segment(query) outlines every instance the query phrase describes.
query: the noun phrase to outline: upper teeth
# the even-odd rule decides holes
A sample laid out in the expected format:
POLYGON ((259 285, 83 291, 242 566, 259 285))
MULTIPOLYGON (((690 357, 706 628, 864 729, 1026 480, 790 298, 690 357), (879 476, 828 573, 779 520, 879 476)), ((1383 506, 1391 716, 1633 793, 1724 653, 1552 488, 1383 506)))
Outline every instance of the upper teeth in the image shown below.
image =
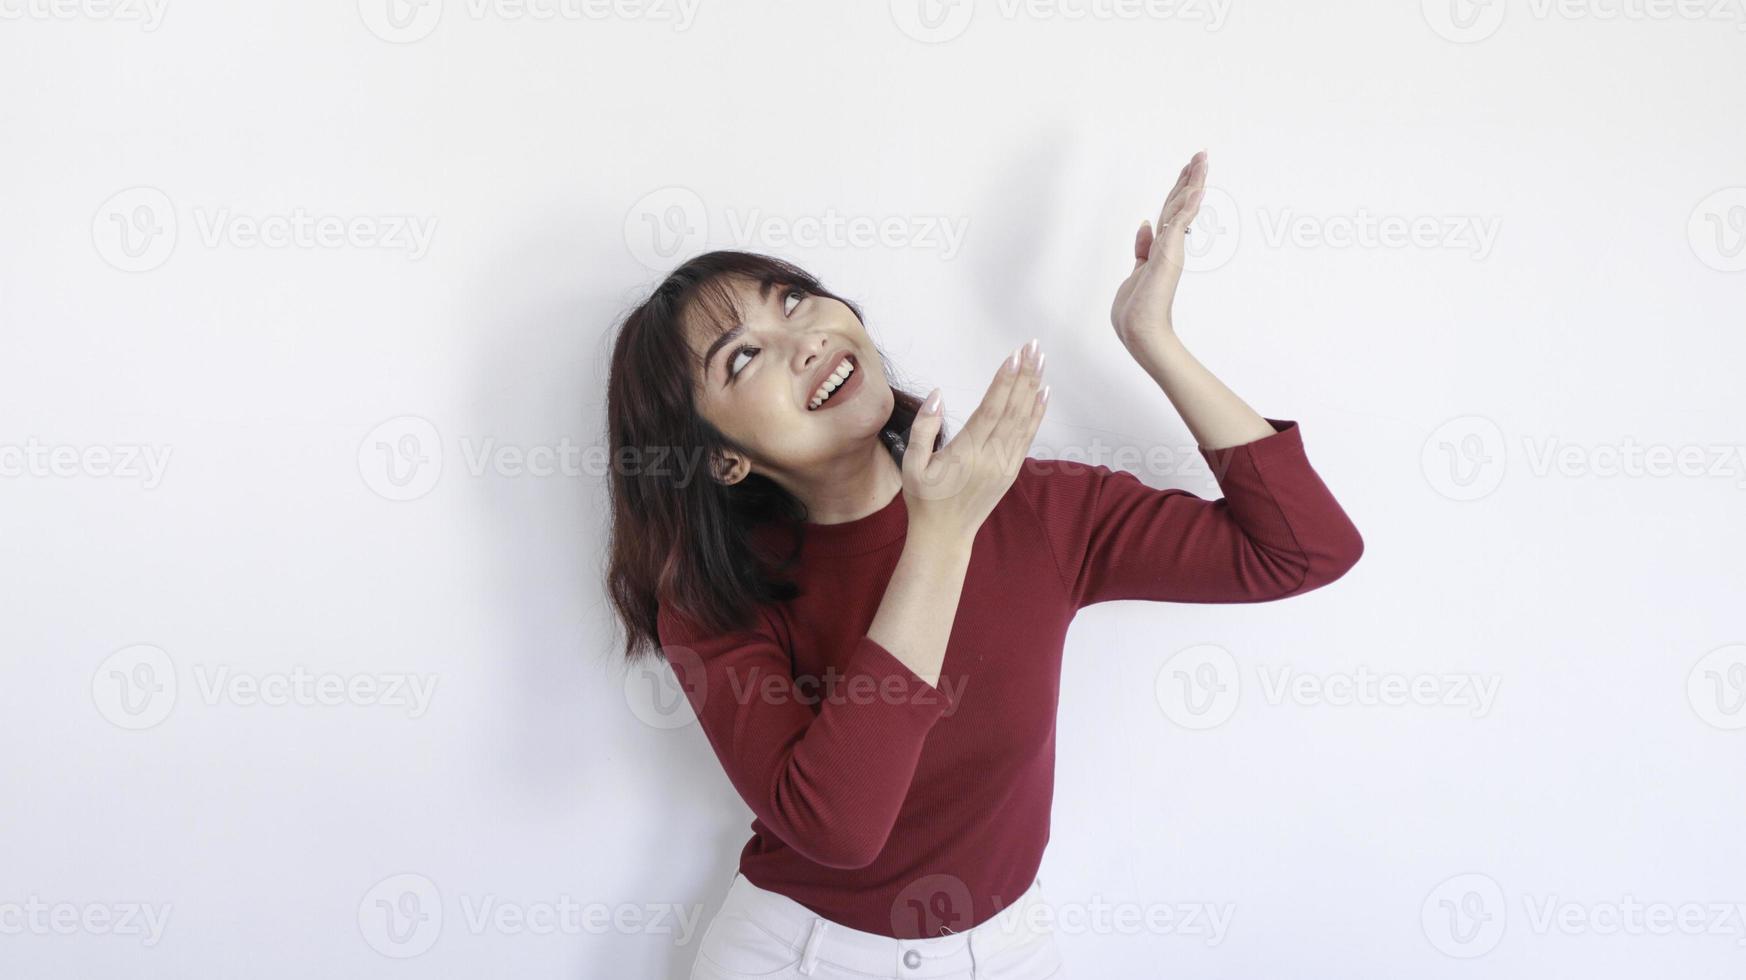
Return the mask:
POLYGON ((809 410, 817 408, 851 374, 854 368, 853 363, 846 357, 837 368, 815 392, 809 404, 809 410))

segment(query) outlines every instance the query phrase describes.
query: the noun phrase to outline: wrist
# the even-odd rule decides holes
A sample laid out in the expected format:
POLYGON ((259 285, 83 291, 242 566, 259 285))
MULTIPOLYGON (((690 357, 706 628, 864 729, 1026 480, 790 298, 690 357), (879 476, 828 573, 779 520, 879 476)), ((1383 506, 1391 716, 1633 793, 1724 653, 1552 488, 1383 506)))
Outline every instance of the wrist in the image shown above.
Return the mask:
POLYGON ((910 523, 906 536, 904 553, 928 560, 947 562, 968 561, 974 542, 974 532, 921 520, 915 520, 910 523))
POLYGON ((1138 364, 1156 380, 1168 369, 1181 362, 1189 356, 1187 349, 1171 326, 1153 331, 1142 341, 1137 341, 1130 346, 1130 352, 1138 364))

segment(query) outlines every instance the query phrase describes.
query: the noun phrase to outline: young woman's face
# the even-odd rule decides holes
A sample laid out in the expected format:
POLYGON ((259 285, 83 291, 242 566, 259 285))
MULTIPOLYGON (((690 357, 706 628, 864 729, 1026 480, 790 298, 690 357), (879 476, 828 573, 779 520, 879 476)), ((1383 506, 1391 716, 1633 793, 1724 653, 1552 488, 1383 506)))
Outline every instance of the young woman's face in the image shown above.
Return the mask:
POLYGON ((731 284, 744 317, 739 325, 721 334, 702 317, 690 318, 688 339, 694 351, 706 358, 699 378, 698 408, 706 420, 750 451, 751 459, 734 458, 726 480, 736 482, 752 471, 792 485, 785 477, 816 472, 821 464, 867 451, 866 440, 875 439, 894 408, 894 396, 883 373, 883 366, 859 318, 841 301, 778 285, 761 294, 757 284, 735 279, 731 284), (839 377, 845 359, 850 372, 822 403, 815 404, 817 393, 828 377, 839 377))

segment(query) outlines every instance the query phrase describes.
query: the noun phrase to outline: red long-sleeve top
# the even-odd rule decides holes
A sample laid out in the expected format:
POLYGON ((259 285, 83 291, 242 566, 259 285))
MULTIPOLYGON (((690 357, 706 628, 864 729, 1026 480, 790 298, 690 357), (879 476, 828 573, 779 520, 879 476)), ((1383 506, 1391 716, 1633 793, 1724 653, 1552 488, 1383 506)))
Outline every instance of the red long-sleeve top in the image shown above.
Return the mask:
POLYGON ((1078 608, 1121 598, 1206 603, 1259 602, 1300 594, 1335 581, 1361 557, 1363 539, 1307 459, 1296 421, 1268 419, 1275 433, 1240 446, 1201 450, 1224 496, 1210 501, 1183 489, 1153 489, 1128 472, 1074 461, 1029 458, 976 535, 938 686, 928 684, 866 633, 902 550, 908 516, 902 492, 873 514, 842 524, 808 525, 797 575, 803 595, 759 608, 755 627, 725 634, 702 631, 664 605, 658 634, 711 747, 755 818, 738 867, 749 880, 850 928, 906 940, 963 931, 997 914, 1033 882, 1049 837, 1058 693, 1064 637, 1078 608))

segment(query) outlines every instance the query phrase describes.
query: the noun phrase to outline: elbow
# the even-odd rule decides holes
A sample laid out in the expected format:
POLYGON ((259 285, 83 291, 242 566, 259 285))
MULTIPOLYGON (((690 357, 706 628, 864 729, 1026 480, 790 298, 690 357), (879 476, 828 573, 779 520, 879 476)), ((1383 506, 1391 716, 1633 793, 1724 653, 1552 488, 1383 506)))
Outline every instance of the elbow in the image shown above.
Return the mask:
POLYGON ((1364 541, 1356 527, 1348 522, 1345 533, 1331 538, 1311 565, 1302 590, 1313 589, 1333 582, 1344 576, 1361 559, 1364 549, 1364 541))
POLYGON ((1356 527, 1348 522, 1347 532, 1341 539, 1333 551, 1332 565, 1335 579, 1343 575, 1358 563, 1364 551, 1364 542, 1362 536, 1356 527))

